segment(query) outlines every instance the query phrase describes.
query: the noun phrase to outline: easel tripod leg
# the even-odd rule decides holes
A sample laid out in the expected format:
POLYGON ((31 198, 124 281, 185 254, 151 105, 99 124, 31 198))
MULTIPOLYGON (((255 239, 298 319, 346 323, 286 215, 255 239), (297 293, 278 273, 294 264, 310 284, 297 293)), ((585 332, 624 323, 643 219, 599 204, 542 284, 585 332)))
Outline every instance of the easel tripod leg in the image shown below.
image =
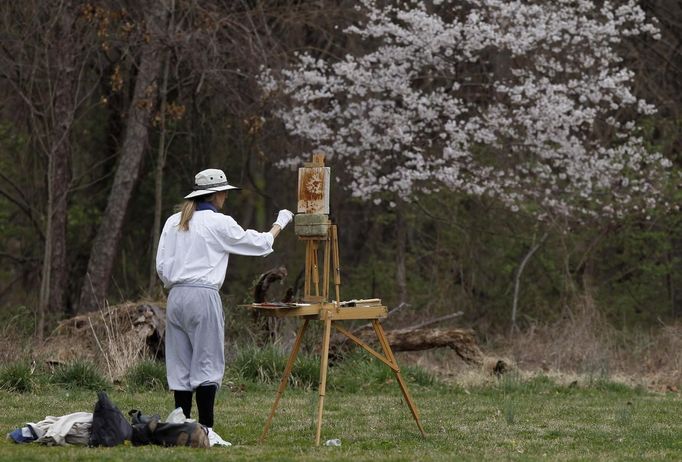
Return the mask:
POLYGON ((316 445, 320 444, 321 429, 324 400, 326 389, 326 385, 328 361, 328 357, 331 331, 331 318, 329 314, 325 320, 324 332, 321 356, 320 372, 319 395, 317 420, 316 439, 316 445))
POLYGON ((421 424, 418 411, 405 382, 401 374, 387 338, 383 329, 378 320, 373 320, 372 322, 375 332, 387 358, 396 368, 393 370, 400 387, 405 400, 422 435, 423 436, 427 436, 421 424))
POLYGON ((277 392, 276 397, 260 438, 258 442, 263 442, 267 436, 271 423, 281 398, 285 390, 299 350, 305 330, 308 324, 309 320, 306 318, 300 328, 296 338, 282 377, 277 392))

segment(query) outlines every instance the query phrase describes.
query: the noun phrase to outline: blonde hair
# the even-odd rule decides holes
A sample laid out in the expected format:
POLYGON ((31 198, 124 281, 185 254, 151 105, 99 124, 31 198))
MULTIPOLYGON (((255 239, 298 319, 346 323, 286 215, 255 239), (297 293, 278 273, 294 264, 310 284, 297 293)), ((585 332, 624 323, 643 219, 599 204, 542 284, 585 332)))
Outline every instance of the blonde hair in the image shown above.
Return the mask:
POLYGON ((180 208, 180 214, 181 212, 180 221, 178 227, 180 231, 189 231, 189 223, 197 207, 197 203, 193 200, 189 199, 184 201, 180 208))

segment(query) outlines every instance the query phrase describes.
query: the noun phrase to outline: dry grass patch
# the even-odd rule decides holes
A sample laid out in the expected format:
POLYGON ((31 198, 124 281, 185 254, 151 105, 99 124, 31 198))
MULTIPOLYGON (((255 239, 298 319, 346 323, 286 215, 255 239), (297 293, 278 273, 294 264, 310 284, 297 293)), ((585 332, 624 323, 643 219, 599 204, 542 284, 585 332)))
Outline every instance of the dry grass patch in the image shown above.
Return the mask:
POLYGON ((160 347, 165 329, 165 316, 160 307, 149 303, 125 303, 120 305, 109 307, 62 321, 43 345, 36 349, 36 355, 53 364, 65 364, 84 360, 99 364, 102 371, 111 382, 120 380, 130 368, 146 358, 153 356, 160 347))

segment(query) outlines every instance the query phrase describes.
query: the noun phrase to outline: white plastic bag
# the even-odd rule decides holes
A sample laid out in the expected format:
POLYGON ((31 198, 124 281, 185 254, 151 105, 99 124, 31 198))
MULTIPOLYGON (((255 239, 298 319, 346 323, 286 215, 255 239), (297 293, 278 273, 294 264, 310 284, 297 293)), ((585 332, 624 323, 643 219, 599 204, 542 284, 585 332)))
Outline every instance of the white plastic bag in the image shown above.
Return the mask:
POLYGON ((185 416, 181 407, 178 407, 169 414, 165 421, 165 422, 170 423, 175 423, 194 422, 194 419, 187 419, 185 416))
POLYGON ((211 447, 216 446, 223 447, 227 447, 232 446, 232 444, 221 437, 211 428, 208 428, 208 434, 209 442, 211 447))

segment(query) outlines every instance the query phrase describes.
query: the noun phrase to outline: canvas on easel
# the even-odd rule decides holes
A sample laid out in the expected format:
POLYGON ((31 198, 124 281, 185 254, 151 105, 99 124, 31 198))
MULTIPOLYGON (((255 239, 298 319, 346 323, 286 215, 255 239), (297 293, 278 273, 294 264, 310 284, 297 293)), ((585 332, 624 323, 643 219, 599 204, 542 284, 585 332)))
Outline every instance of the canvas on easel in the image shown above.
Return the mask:
POLYGON ((329 194, 330 188, 330 168, 312 162, 310 166, 300 168, 298 174, 298 196, 297 213, 302 214, 329 214, 330 210, 329 194))

